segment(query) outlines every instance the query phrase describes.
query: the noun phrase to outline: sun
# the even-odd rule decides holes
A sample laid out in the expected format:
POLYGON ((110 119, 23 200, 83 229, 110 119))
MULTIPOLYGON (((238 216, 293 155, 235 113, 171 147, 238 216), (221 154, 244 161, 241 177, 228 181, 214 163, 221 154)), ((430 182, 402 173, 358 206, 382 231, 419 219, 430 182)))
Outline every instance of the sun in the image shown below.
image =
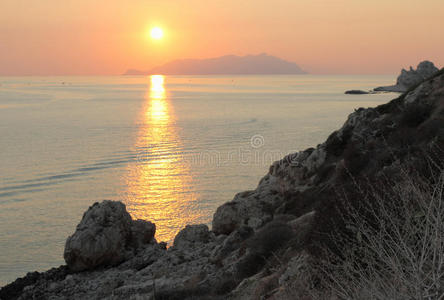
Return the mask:
POLYGON ((151 38, 157 40, 158 40, 162 39, 164 34, 162 29, 159 27, 155 27, 151 29, 150 34, 151 38))

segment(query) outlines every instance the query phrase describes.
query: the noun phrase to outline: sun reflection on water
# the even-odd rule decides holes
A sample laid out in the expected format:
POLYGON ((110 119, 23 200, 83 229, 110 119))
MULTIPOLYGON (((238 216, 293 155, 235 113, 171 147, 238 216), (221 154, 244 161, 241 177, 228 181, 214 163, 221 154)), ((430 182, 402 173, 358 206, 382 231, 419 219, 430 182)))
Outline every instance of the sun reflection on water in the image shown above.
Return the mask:
POLYGON ((199 210, 196 206, 196 195, 193 189, 189 166, 183 156, 181 142, 175 127, 175 116, 164 85, 165 77, 160 75, 152 75, 150 79, 150 83, 139 121, 139 131, 135 146, 138 156, 138 163, 129 165, 129 174, 127 178, 128 193, 127 206, 133 218, 149 220, 156 224, 156 240, 161 241, 166 241, 170 242, 176 233, 187 224, 194 223, 201 217, 199 210))

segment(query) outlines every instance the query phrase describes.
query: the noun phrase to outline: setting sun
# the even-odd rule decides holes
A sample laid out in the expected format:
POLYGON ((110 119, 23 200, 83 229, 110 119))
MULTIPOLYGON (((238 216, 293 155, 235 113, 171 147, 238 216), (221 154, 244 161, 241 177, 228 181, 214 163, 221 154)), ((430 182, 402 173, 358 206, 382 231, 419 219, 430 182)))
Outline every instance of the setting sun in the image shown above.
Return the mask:
POLYGON ((159 27, 155 27, 151 29, 150 34, 151 38, 158 40, 163 38, 163 30, 159 27))
POLYGON ((403 299, 444 299, 444 0, 196 0, 58 1, 0 0, 0 253, 0 299, 153 299, 358 299, 374 297, 378 300, 403 299))

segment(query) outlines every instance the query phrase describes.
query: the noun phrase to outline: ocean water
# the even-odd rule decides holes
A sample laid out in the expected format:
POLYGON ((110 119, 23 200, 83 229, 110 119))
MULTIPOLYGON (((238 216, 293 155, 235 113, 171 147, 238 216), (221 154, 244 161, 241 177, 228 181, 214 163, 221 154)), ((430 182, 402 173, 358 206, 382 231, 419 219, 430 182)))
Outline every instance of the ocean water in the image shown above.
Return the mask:
POLYGON ((187 224, 202 223, 210 224, 215 208, 232 198, 238 192, 254 188, 271 163, 289 153, 315 146, 325 140, 332 131, 340 127, 348 114, 358 107, 375 106, 394 98, 395 94, 357 95, 343 95, 346 89, 367 89, 392 83, 394 76, 329 76, 298 75, 294 76, 188 76, 80 77, 0 77, 0 287, 34 269, 41 271, 63 263, 63 251, 66 238, 73 233, 85 210, 96 201, 110 199, 123 201, 133 217, 149 220, 157 224, 156 240, 171 242, 175 234, 187 224))

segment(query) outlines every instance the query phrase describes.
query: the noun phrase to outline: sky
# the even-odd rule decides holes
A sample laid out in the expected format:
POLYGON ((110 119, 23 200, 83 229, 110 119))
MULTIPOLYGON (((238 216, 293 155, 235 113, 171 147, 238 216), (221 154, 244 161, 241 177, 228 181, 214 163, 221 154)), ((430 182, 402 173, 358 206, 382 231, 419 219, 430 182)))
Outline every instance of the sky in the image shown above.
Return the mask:
POLYGON ((296 63, 305 70, 315 74, 397 74, 402 67, 415 66, 424 59, 432 60, 438 67, 444 67, 444 0, 236 0, 125 0, 0 0, 0 75, 104 75, 121 74, 130 68, 146 70, 175 59, 188 58, 209 58, 230 54, 241 55, 267 53, 296 63), (149 30, 156 25, 164 30, 164 39, 154 40, 149 37, 149 30))

